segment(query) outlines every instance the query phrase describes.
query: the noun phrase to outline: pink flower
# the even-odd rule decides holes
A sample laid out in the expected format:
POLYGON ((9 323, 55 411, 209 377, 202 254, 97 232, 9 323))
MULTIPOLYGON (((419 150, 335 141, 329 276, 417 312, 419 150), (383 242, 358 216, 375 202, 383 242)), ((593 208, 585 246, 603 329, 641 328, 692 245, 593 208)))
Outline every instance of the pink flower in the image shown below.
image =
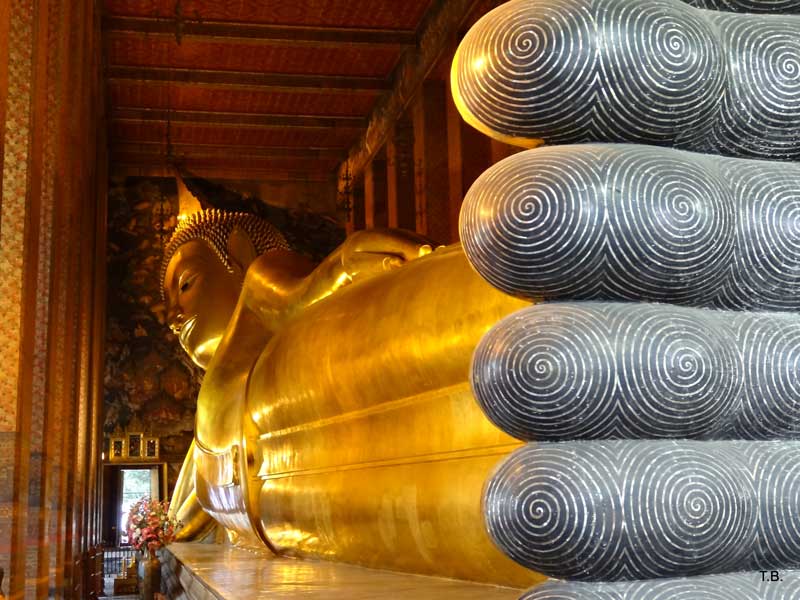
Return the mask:
POLYGON ((131 505, 127 526, 129 537, 134 548, 139 551, 147 550, 152 553, 174 540, 176 529, 180 527, 180 523, 168 515, 169 503, 154 501, 148 498, 143 498, 131 505))

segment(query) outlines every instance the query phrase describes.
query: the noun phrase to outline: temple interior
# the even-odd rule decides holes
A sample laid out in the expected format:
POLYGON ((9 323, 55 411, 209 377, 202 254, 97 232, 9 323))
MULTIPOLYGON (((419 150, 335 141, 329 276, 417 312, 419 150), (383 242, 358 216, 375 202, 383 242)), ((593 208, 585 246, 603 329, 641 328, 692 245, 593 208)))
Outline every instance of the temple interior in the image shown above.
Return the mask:
POLYGON ((167 323, 159 273, 161 258, 186 200, 216 201, 220 209, 256 204, 312 258, 329 253, 349 232, 394 226, 417 232, 442 245, 456 241, 458 211, 465 190, 486 167, 517 150, 477 132, 460 119, 448 90, 450 63, 460 35, 499 2, 255 0, 239 3, 201 1, 60 0, 37 2, 11 0, 0 12, 0 105, 2 174, 3 334, 2 478, 0 564, 6 574, 0 590, 10 597, 95 597, 100 592, 90 559, 99 547, 117 547, 124 541, 123 470, 152 469, 158 478, 154 493, 169 499, 192 439, 202 370, 187 358, 167 323))
POLYGON ((0 512, 0 598, 223 600, 246 598, 564 600, 796 600, 800 595, 800 69, 800 0, 0 0, 0 512))

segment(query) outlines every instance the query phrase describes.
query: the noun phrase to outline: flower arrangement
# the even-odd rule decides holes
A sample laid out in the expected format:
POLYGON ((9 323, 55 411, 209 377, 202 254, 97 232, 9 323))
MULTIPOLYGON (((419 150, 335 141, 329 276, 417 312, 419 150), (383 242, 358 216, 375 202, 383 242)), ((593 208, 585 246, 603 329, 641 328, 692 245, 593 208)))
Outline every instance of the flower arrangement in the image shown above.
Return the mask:
POLYGON ((147 557, 153 556, 157 550, 174 541, 176 530, 180 527, 180 523, 173 517, 169 515, 169 503, 165 501, 161 502, 145 497, 137 501, 131 506, 128 517, 127 528, 129 539, 133 547, 147 557))

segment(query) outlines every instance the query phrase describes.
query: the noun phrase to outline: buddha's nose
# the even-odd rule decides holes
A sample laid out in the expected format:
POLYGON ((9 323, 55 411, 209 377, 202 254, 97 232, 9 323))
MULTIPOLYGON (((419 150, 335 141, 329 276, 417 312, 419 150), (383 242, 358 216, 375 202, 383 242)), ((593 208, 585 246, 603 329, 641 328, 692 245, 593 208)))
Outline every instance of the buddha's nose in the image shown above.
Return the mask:
POLYGON ((185 322, 185 317, 180 311, 177 307, 170 309, 167 316, 167 321, 170 329, 177 335, 185 322))

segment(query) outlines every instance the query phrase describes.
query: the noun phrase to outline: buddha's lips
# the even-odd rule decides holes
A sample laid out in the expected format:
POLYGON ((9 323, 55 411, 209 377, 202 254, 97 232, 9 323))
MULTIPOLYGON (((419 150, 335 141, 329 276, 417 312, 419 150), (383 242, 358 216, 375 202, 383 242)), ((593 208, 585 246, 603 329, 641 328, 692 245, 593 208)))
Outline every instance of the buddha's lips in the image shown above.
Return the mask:
POLYGON ((194 326, 196 322, 197 317, 193 316, 186 321, 181 327, 179 333, 179 340, 182 346, 186 349, 187 345, 188 339, 194 326))

